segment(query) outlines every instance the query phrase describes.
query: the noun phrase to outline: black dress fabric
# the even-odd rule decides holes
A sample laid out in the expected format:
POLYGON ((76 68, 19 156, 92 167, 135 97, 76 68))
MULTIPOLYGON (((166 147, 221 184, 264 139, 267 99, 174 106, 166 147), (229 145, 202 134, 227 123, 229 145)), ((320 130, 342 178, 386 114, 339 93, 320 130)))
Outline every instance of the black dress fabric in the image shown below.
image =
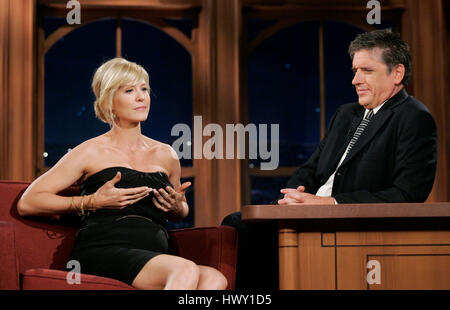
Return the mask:
MULTIPOLYGON (((70 259, 80 261, 81 273, 113 278, 131 285, 134 279, 146 263, 155 256, 169 253, 167 226, 167 218, 164 212, 154 206, 152 201, 153 193, 133 204, 122 209, 100 209, 94 212, 89 212, 82 218, 81 227, 78 231, 70 259)), ((88 177, 80 186, 81 195, 89 195, 93 193, 116 175, 119 170, 121 174, 121 180, 114 186, 118 188, 128 188, 146 186, 156 189, 172 186, 165 172, 143 172, 124 167, 111 167, 102 170, 88 177)))

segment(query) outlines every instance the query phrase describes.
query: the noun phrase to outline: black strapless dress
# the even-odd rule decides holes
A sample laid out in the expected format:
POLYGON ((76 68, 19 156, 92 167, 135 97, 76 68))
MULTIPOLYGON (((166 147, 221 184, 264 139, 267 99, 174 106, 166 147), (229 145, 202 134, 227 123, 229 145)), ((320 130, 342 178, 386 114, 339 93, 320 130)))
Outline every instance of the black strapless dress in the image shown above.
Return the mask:
MULTIPOLYGON (((119 280, 131 285, 136 276, 147 262, 157 255, 169 253, 167 226, 168 221, 165 212, 155 207, 152 201, 153 193, 133 204, 122 209, 100 209, 85 215, 82 219, 70 258, 80 262, 82 273, 107 277, 119 280)), ((102 170, 90 176, 80 185, 81 195, 90 195, 121 171, 121 179, 115 186, 119 188, 126 188, 146 186, 156 189, 172 186, 165 172, 143 172, 124 167, 111 167, 102 170)))

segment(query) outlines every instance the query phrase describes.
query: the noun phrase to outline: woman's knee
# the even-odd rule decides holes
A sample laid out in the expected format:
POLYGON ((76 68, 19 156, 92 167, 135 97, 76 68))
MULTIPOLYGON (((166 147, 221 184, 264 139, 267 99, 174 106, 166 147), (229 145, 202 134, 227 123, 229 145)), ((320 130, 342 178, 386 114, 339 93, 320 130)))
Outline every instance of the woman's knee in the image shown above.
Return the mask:
POLYGON ((226 278, 221 272, 216 269, 210 267, 204 266, 199 266, 200 272, 200 279, 198 287, 198 289, 213 290, 223 290, 227 288, 228 284, 228 282, 226 278))
POLYGON ((200 273, 199 267, 193 262, 189 260, 181 258, 179 262, 175 265, 168 279, 168 285, 182 289, 196 289, 199 281, 200 273))
POLYGON ((133 286, 140 289, 196 289, 198 284, 200 271, 197 265, 191 261, 180 257, 168 255, 159 255, 159 256, 152 258, 139 273, 133 282, 133 286))
POLYGON ((222 272, 217 271, 214 277, 215 277, 214 283, 216 284, 210 289, 217 290, 224 290, 227 288, 228 284, 227 278, 221 273, 222 272))

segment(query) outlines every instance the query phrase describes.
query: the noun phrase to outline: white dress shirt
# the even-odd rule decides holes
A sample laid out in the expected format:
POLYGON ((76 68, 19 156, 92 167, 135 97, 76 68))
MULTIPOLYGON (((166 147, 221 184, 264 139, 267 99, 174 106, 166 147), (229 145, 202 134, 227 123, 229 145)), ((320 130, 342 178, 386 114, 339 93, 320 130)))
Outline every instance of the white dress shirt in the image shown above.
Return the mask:
MULTIPOLYGON (((337 170, 340 166, 346 157, 349 146, 350 145, 348 145, 346 150, 340 160, 335 171, 334 172, 325 183, 319 189, 316 194, 316 196, 327 197, 331 197, 334 179, 337 170)), ((385 102, 382 103, 382 104, 373 109, 373 114, 375 115, 378 111, 384 104, 385 102)), ((366 109, 365 110, 364 119, 370 110, 366 109)), ((337 204, 336 200, 335 199, 335 204, 337 204)))

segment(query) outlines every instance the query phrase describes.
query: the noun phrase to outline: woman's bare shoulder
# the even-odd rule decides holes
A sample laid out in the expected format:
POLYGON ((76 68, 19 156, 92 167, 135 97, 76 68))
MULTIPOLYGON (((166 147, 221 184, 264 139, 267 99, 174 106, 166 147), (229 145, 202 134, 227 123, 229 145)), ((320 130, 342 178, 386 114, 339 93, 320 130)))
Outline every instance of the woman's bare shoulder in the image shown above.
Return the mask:
POLYGON ((75 147, 72 151, 76 151, 82 153, 87 153, 91 155, 98 152, 103 148, 105 147, 107 143, 106 139, 104 135, 102 135, 86 140, 75 147))
POLYGON ((164 155, 176 155, 176 153, 172 147, 172 146, 166 143, 155 140, 144 136, 148 145, 150 150, 156 153, 164 155))
POLYGON ((68 152, 60 161, 57 165, 62 164, 67 164, 75 167, 79 167, 85 174, 89 170, 90 166, 100 158, 102 157, 105 148, 102 136, 98 136, 87 140, 81 143, 68 152))

